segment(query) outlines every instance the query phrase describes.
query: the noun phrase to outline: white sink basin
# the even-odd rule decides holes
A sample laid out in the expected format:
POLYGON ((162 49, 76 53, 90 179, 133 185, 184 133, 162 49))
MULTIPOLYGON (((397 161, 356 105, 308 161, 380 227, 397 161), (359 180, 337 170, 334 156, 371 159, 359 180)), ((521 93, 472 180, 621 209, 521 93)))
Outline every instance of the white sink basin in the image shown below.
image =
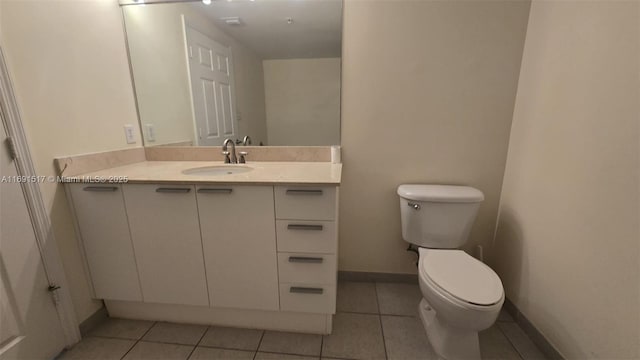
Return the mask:
POLYGON ((250 167, 245 165, 220 165, 218 166, 210 166, 193 168, 187 169, 181 172, 186 175, 209 176, 213 176, 226 175, 236 174, 248 172, 254 169, 250 167))

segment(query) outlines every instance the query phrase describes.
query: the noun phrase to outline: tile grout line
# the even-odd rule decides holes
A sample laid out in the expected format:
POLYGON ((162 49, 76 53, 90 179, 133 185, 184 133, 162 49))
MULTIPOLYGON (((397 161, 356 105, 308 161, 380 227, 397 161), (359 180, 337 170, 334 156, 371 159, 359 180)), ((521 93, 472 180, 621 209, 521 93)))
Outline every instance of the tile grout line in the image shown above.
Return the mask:
POLYGON ((411 315, 392 314, 380 313, 369 313, 365 312, 345 311, 338 311, 338 313, 354 314, 373 315, 386 316, 397 317, 419 319, 419 316, 411 315))
POLYGON ((188 356, 187 356, 186 360, 190 359, 193 354, 198 347, 200 343, 206 334, 209 330, 211 326, 207 326, 207 327, 196 344, 194 346, 192 350, 188 356))
POLYGON ((525 359, 523 354, 521 352, 516 345, 499 325, 500 324, 496 324, 495 326, 506 339, 516 352, 520 358, 522 360, 524 360, 525 359))
POLYGON ((253 360, 255 360, 257 356, 257 354, 259 350, 265 334, 267 332, 264 330, 262 330, 262 334, 258 344, 254 353, 253 360))
POLYGON ((388 359, 388 355, 387 351, 386 342, 382 321, 382 316, 380 308, 380 298, 379 298, 377 282, 374 282, 375 291, 376 295, 376 299, 378 310, 378 315, 381 332, 382 335, 383 345, 385 355, 385 359, 388 359))
POLYGON ((156 321, 154 321, 152 325, 147 329, 141 337, 137 339, 131 348, 120 358, 121 360, 125 358, 138 344, 149 332, 154 327, 155 327, 158 322, 156 321))

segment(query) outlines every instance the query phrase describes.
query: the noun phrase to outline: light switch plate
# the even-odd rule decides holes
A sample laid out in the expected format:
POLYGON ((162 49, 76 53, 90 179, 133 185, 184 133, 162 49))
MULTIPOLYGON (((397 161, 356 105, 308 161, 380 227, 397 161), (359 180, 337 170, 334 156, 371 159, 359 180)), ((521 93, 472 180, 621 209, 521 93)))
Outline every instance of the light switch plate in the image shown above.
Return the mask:
POLYGON ((136 143, 136 136, 133 125, 132 125, 129 124, 124 126, 126 139, 127 144, 132 144, 136 143))

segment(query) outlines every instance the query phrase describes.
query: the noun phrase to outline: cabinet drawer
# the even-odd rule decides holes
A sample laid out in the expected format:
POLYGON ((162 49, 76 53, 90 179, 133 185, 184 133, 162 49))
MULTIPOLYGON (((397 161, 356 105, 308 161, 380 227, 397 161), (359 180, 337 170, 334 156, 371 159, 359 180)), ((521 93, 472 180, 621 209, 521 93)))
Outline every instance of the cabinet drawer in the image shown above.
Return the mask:
POLYGON ((332 221, 307 221, 285 220, 277 220, 276 225, 277 243, 278 251, 283 252, 299 252, 322 253, 335 253, 337 243, 336 230, 336 223, 332 221))
POLYGON ((275 198, 276 218, 281 219, 320 220, 334 220, 336 216, 336 187, 306 187, 284 186, 275 186, 275 198))
POLYGON ((283 283, 305 283, 328 284, 335 284, 336 280, 336 256, 323 254, 295 253, 278 253, 278 260, 279 281, 283 283))
POLYGON ((307 312, 314 313, 331 314, 335 314, 336 285, 321 285, 292 283, 282 283, 280 286, 280 311, 307 312))

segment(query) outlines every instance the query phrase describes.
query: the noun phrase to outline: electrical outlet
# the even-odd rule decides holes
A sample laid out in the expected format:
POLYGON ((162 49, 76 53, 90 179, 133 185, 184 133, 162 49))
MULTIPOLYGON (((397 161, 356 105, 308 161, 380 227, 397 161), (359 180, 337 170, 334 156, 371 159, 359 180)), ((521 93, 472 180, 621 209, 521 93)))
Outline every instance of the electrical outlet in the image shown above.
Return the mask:
POLYGON ((124 126, 126 139, 127 144, 132 144, 136 143, 136 136, 135 131, 133 125, 132 125, 129 124, 124 126))
POLYGON ((156 140, 156 136, 155 129, 153 124, 146 124, 145 126, 147 131, 146 132, 146 140, 153 142, 156 140))

